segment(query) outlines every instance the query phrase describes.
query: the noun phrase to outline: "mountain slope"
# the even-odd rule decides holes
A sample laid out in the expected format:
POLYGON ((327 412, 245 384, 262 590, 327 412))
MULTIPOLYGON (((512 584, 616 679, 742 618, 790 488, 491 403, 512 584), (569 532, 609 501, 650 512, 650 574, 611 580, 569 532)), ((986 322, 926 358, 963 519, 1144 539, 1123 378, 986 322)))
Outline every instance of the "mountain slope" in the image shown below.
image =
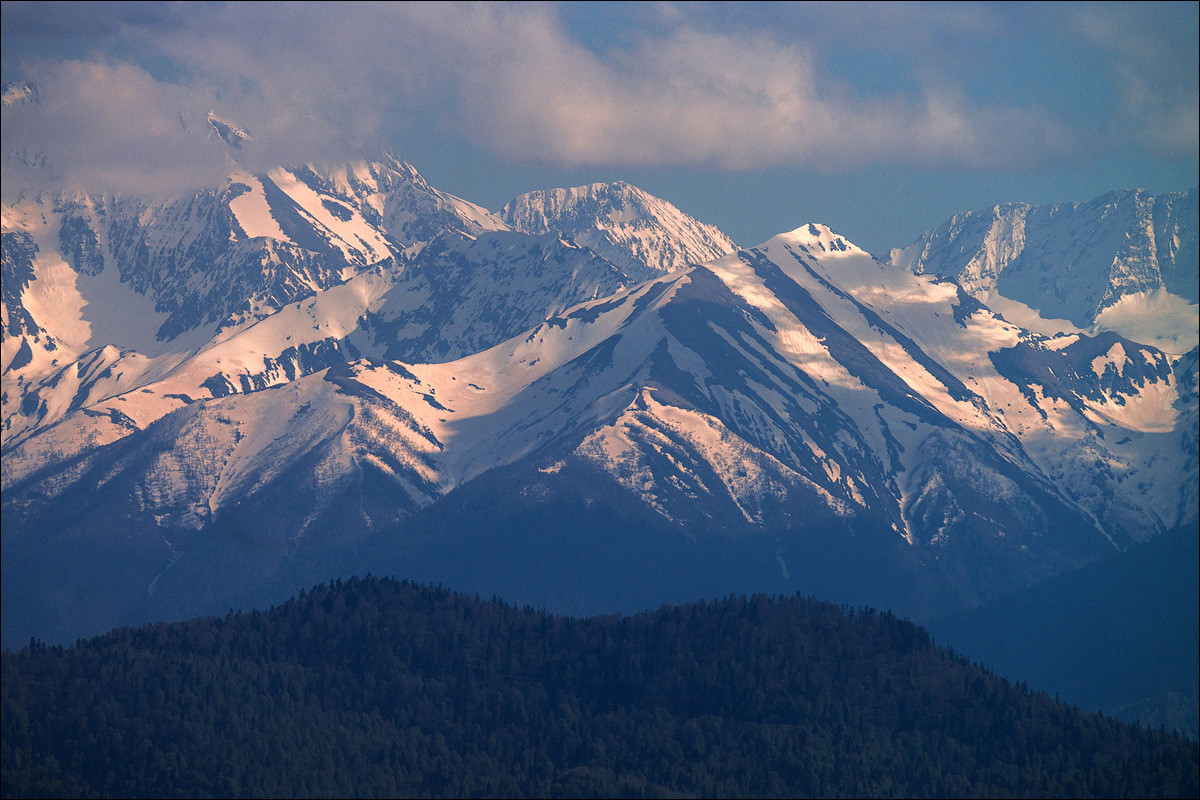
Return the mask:
POLYGON ((737 246, 718 229, 694 219, 671 204, 624 182, 617 182, 527 193, 511 200, 499 214, 515 230, 535 234, 554 231, 608 259, 636 280, 643 280, 693 264, 703 263, 733 251, 737 246))
POLYGON ((952 278, 978 299, 1009 315, 1014 322, 1038 328, 1037 314, 1064 331, 1063 320, 1082 329, 1113 330, 1135 340, 1157 345, 1171 353, 1183 353, 1197 346, 1197 304, 1200 300, 1200 230, 1198 204, 1200 189, 1156 196, 1142 190, 1114 191, 1089 202, 1035 206, 1019 203, 959 214, 903 250, 892 250, 891 261, 917 271, 952 278))
POLYGON ((922 612, 967 606, 1081 565, 1197 518, 1197 362, 1110 333, 1048 335, 1014 324, 944 277, 878 261, 824 226, 808 225, 752 248, 693 263, 728 249, 727 238, 625 183, 525 195, 497 216, 430 187, 410 166, 392 158, 319 174, 310 167, 235 175, 223 189, 157 204, 120 198, 32 200, 5 211, 3 453, 5 641, 21 641, 29 626, 67 639, 123 622, 207 611, 280 596, 334 573, 392 564, 398 571, 459 569, 472 586, 491 579, 481 555, 527 552, 530 562, 495 580, 524 582, 527 595, 592 611, 663 600, 629 586, 674 587, 676 600, 707 591, 827 587, 832 597, 922 612), (573 555, 564 544, 574 534, 546 510, 624 525, 612 534, 578 522, 592 543, 573 555), (588 551, 626 586, 589 584, 588 551), (489 539, 489 507, 505 505, 504 528, 489 539), (120 548, 121 570, 91 571, 120 548), (534 553, 534 543, 561 555, 557 567, 534 553))
MULTIPOLYGON (((24 304, 41 331, 57 342, 66 342, 72 357, 99 346, 112 345, 151 356, 194 348, 220 331, 259 321, 281 307, 343 282, 364 269, 399 254, 404 247, 452 232, 470 236, 507 227, 483 209, 433 189, 411 166, 391 156, 381 162, 361 162, 320 175, 312 167, 280 168, 257 176, 237 168, 225 187, 159 202, 117 197, 32 197, 4 209, 5 236, 29 238, 38 253, 28 260, 39 277, 5 304, 24 304), (125 319, 129 301, 139 305, 133 320, 125 319)), ((3 370, 10 372, 16 351, 47 349, 39 341, 24 342, 11 336, 5 339, 3 370)), ((32 369, 44 369, 51 357, 35 359, 32 369)), ((30 374, 29 360, 20 365, 30 374)), ((62 351, 52 356, 63 363, 62 351)))
POLYGON ((221 394, 274 384, 365 353, 412 360, 445 360, 488 347, 579 301, 614 292, 633 280, 593 252, 561 241, 553 234, 536 237, 506 233, 503 223, 477 207, 432 189, 411 166, 392 158, 388 162, 352 165, 323 178, 309 167, 257 176, 237 172, 226 189, 153 206, 132 200, 79 198, 29 201, 5 210, 4 448, 9 451, 37 431, 55 425, 65 414, 194 369, 198 353, 207 373, 186 378, 161 394, 195 398, 207 381, 221 394))
MULTIPOLYGON (((817 566, 845 562, 851 552, 877 561, 867 572, 893 574, 879 602, 910 610, 967 604, 1096 559, 1113 545, 1146 538, 1195 510, 1184 493, 1195 467, 1177 447, 1180 393, 1171 361, 1154 349, 1117 339, 1045 338, 1004 322, 951 284, 880 263, 824 227, 810 225, 755 248, 576 305, 489 349, 443 363, 412 364, 338 351, 329 365, 269 369, 262 381, 247 372, 263 345, 307 329, 347 348, 370 340, 361 305, 342 306, 334 295, 386 297, 397 286, 388 267, 299 302, 185 361, 164 379, 78 409, 5 455, 5 518, 21 520, 5 540, 6 614, 30 603, 10 593, 26 565, 92 551, 94 519, 123 519, 145 554, 145 597, 128 591, 123 613, 141 614, 180 601, 189 584, 159 578, 168 562, 173 576, 228 574, 229 552, 210 558, 212 532, 241 537, 250 548, 238 579, 257 592, 273 581, 290 588, 340 558, 368 564, 415 534, 427 506, 464 524, 474 514, 463 503, 492 470, 519 475, 507 494, 541 485, 550 506, 573 493, 570 480, 609 482, 608 502, 641 504, 666 527, 669 553, 721 542, 726 561, 764 548, 784 582, 808 579, 817 566), (61 509, 95 508, 87 523, 61 509), (1044 368, 1062 379, 1049 385, 1044 368)), ((423 545, 425 563, 441 563, 454 548, 480 546, 451 534, 423 545)), ((228 600, 235 587, 222 578, 213 595, 181 601, 198 611, 228 600)), ((530 592, 575 580, 562 569, 530 577, 530 592)), ((488 234, 461 246, 491 250, 511 234, 488 234)), ((444 264, 448 249, 437 245, 425 249, 444 264)))
POLYGON ((562 240, 557 234, 528 235, 498 230, 470 237, 446 233, 402 253, 398 277, 365 324, 371 330, 372 350, 387 358, 415 362, 449 361, 489 348, 578 303, 616 293, 635 282, 628 275, 592 251, 562 240))

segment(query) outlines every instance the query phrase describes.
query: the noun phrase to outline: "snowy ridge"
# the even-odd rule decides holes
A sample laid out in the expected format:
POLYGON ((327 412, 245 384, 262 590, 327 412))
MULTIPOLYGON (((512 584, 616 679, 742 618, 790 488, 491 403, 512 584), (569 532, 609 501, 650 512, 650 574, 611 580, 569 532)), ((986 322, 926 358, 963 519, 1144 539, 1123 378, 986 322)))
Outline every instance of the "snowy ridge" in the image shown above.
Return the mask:
MULTIPOLYGON (((881 262, 824 225, 810 224, 738 252, 723 235, 625 183, 525 194, 497 215, 432 188, 411 166, 393 158, 318 173, 312 166, 233 174, 224 188, 156 204, 125 198, 36 198, 4 210, 3 485, 7 557, 62 543, 60 559, 92 546, 90 520, 114 519, 149 532, 155 603, 171 598, 171 577, 202 568, 215 530, 273 554, 270 570, 308 569, 330 553, 404 527, 428 510, 447 509, 497 480, 526 481, 550 505, 576 481, 599 487, 672 527, 686 540, 811 542, 895 567, 956 576, 951 593, 965 604, 1078 565, 1197 517, 1197 359, 1091 327, 1116 310, 1137 317, 1132 288, 1082 325, 1055 323, 1014 296, 998 311, 979 298, 999 297, 1047 229, 1036 209, 1012 207, 994 217, 957 216, 952 230, 881 262), (1020 305, 1038 324, 1031 330, 1008 313, 1020 305)), ((1187 253, 1186 197, 1160 201, 1119 193, 1099 210, 1073 207, 1050 216, 1097 225, 1086 237, 1093 256, 1124 235, 1129 213, 1154 221, 1157 249, 1172 229, 1170 256, 1154 262, 1168 301, 1187 253)), ((1136 273, 1130 248, 1106 277, 1136 273)))
POLYGON ((411 253, 406 251, 398 261, 404 266, 378 311, 367 320, 374 345, 382 355, 407 361, 447 361, 486 349, 582 301, 612 295, 635 281, 592 251, 561 240, 555 233, 532 236, 505 231, 492 231, 469 237, 459 234, 445 234, 411 253))
POLYGON ((1200 265, 1198 209, 1199 189, 1154 197, 1143 190, 1114 191, 1090 202, 1036 206, 1018 203, 957 215, 904 250, 892 250, 891 262, 915 271, 949 277, 985 304, 1000 299, 1037 311, 1027 317, 1033 326, 1037 317, 1068 320, 1081 329, 1112 330, 1134 340, 1154 344, 1179 355, 1197 345, 1197 305, 1200 301, 1200 265))
POLYGON ((432 189, 412 167, 393 157, 384 162, 354 164, 322 177, 310 167, 279 169, 258 176, 237 168, 225 187, 154 204, 134 198, 76 196, 26 199, 3 210, 7 269, 21 267, 23 277, 6 276, 6 337, 3 366, 6 376, 18 351, 30 350, 18 368, 31 376, 106 343, 152 355, 190 350, 208 340, 218 330, 253 323, 296 301, 336 285, 368 267, 393 258, 407 244, 427 241, 450 230, 472 235, 507 227, 484 209, 432 189), (16 340, 18 323, 7 325, 14 313, 20 314, 26 341, 16 340), (144 306, 131 316, 129 302, 144 306))
POLYGON ((428 241, 443 233, 454 232, 472 236, 485 231, 507 230, 508 226, 495 215, 479 206, 435 189, 409 164, 393 155, 379 162, 359 162, 332 170, 327 183, 328 190, 359 208, 381 229, 403 246, 428 241))
POLYGON ((385 164, 356 164, 322 178, 310 168, 274 171, 268 176, 235 171, 227 188, 154 206, 117 198, 36 200, 5 210, 4 448, 8 451, 75 414, 71 425, 86 431, 118 414, 123 424, 103 435, 79 434, 79 447, 26 448, 6 466, 6 483, 39 466, 39 458, 68 459, 199 399, 260 390, 368 353, 407 360, 445 360, 485 349, 580 301, 610 295, 633 281, 605 259, 556 237, 513 234, 485 210, 434 190, 408 165, 393 158, 385 164), (373 227, 388 209, 439 234, 392 259, 395 239, 373 227), (94 368, 93 348, 103 348, 104 367, 94 368), (138 308, 131 326, 125 315, 138 308))
POLYGON ((645 279, 692 264, 703 263, 733 251, 737 246, 717 228, 698 221, 668 203, 624 182, 617 182, 527 193, 512 200, 499 213, 512 229, 534 234, 553 231, 597 252, 636 279, 645 279))
POLYGON ((708 480, 673 454, 674 480, 662 475, 646 500, 668 517, 699 493, 729 499, 747 521, 763 521, 751 484, 778 498, 787 486, 817 495, 838 514, 884 512, 909 542, 946 540, 954 513, 930 530, 927 507, 961 508, 929 443, 975 461, 971 492, 1009 486, 992 500, 1034 507, 1044 491, 1081 508, 1112 536, 1142 536, 1179 520, 1155 509, 1178 492, 1179 459, 1146 453, 1177 428, 1177 394, 1170 362, 1161 352, 1108 335, 1064 344, 1007 324, 949 283, 878 262, 825 227, 810 225, 748 251, 607 297, 622 278, 611 266, 565 244, 550 261, 532 256, 558 241, 501 233, 424 248, 405 269, 382 266, 285 307, 254 324, 233 329, 193 353, 152 359, 108 347, 61 368, 22 393, 21 407, 7 417, 6 487, 150 425, 199 400, 256 393, 352 361, 348 376, 401 408, 439 443, 439 454, 421 456, 424 482, 443 493, 484 472, 572 438, 578 453, 628 486, 647 463, 664 458, 664 435, 706 466, 708 480), (472 286, 489 299, 513 274, 500 270, 489 284, 446 279, 446 257, 502 266, 505 244, 520 247, 518 265, 555 264, 568 287, 598 296, 572 309, 544 271, 512 284, 516 296, 539 285, 550 290, 506 323, 519 330, 541 318, 545 323, 473 356, 469 352, 503 338, 505 331, 491 326, 479 340, 445 329, 446 340, 469 354, 441 365, 405 365, 396 372, 356 360, 360 355, 430 346, 401 336, 416 309, 427 308, 435 283, 465 304, 444 314, 483 315, 471 299, 472 286), (601 284, 576 282, 584 267, 600 267, 601 284), (387 376, 387 385, 374 385, 368 375, 387 376), (405 279, 421 276, 420 291, 405 279))
MULTIPOLYGON (((1154 348, 1129 342, 1116 334, 1052 339, 1011 325, 948 282, 838 251, 818 262, 810 246, 797 261, 805 271, 788 270, 816 296, 826 293, 822 306, 922 398, 955 423, 987 439, 1006 459, 1055 487, 1060 498, 1078 504, 1112 536, 1129 530, 1137 539, 1181 522, 1195 511, 1159 513, 1158 509, 1174 509, 1182 473, 1192 474, 1183 454, 1172 442, 1181 421, 1173 407, 1179 396, 1169 357, 1154 348), (848 298, 833 291, 835 280, 848 298)), ((766 244, 768 252, 778 242, 788 249, 793 233, 766 244)), ((913 486, 905 490, 906 497, 920 490, 913 486)))
POLYGON ((805 490, 817 496, 839 516, 852 515, 852 507, 768 454, 748 444, 713 416, 657 402, 653 390, 646 388, 614 423, 595 431, 573 453, 612 473, 620 483, 670 520, 676 505, 663 495, 668 491, 682 492, 692 499, 725 492, 748 522, 762 523, 764 500, 785 501, 790 491, 805 490), (709 485, 714 477, 718 485, 709 485))

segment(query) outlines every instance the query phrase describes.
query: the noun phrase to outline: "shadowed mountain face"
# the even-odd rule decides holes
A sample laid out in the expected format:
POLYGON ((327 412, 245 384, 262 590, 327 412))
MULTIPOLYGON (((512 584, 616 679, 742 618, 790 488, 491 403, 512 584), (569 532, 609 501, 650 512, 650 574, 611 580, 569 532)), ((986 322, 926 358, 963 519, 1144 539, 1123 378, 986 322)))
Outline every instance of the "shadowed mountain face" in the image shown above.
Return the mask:
POLYGON ((570 611, 628 610, 728 591, 817 591, 833 599, 928 614, 966 607, 1085 564, 1197 518, 1196 356, 1177 356, 1112 332, 1048 334, 1015 325, 944 275, 877 261, 824 226, 809 225, 736 253, 720 233, 624 183, 524 195, 497 215, 431 188, 409 165, 392 160, 318 174, 310 168, 234 175, 226 188, 154 206, 121 198, 32 200, 4 212, 4 642, 71 639, 119 624, 274 602, 313 582, 357 571, 393 572, 570 611))
POLYGON ((1200 299, 1198 189, 1187 192, 1153 196, 1143 190, 1112 191, 1090 202, 1031 206, 1019 203, 959 214, 903 250, 892 250, 891 261, 920 273, 936 274, 958 282, 966 291, 1003 312, 1031 319, 1027 312, 1032 308, 1058 330, 1065 324, 1117 332, 1180 354, 1197 346, 1197 303, 1200 299))

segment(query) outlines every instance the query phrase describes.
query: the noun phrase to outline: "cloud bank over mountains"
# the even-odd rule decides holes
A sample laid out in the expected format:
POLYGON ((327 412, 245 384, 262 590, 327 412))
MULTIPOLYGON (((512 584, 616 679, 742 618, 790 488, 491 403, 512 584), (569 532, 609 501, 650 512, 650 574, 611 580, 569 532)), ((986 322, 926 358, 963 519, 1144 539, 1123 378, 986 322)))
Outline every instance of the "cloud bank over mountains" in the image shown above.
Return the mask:
POLYGON ((1166 156, 1193 157, 1197 146, 1197 79, 1183 68, 1195 63, 1195 42, 1169 33, 1169 15, 1083 6, 1017 13, 999 6, 958 6, 943 12, 927 6, 787 7, 773 10, 680 5, 578 9, 548 5, 391 4, 387 5, 241 4, 64 6, 5 4, 5 78, 36 85, 37 100, 4 104, 5 196, 17 191, 28 172, 97 183, 116 191, 173 191, 210 182, 227 169, 227 150, 206 119, 209 111, 246 129, 255 137, 236 156, 249 169, 284 163, 339 161, 403 143, 415 130, 443 132, 503 159, 568 167, 602 165, 701 166, 738 171, 784 166, 836 171, 877 163, 1013 171, 1132 141, 1166 156), (1034 25, 1053 28, 1111 68, 1106 79, 1116 126, 1100 137, 1037 95, 980 92, 998 52, 998 42, 1028 35, 1034 25))

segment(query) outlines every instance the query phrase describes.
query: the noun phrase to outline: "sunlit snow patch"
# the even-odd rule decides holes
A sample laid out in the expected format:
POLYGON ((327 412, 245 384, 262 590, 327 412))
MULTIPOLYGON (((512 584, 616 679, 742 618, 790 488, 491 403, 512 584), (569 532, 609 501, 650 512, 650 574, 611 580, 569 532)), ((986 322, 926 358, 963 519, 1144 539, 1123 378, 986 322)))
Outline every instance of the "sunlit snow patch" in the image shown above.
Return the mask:
POLYGON ((840 517, 853 514, 851 507, 769 454, 755 448, 728 429, 719 419, 698 411, 682 409, 656 401, 652 390, 642 389, 637 400, 613 424, 600 429, 586 438, 575 453, 603 469, 667 519, 676 519, 677 505, 702 493, 712 496, 727 493, 747 522, 762 522, 762 502, 768 498, 782 499, 795 487, 817 495, 840 517), (717 477, 721 485, 706 484, 703 473, 717 477), (667 473, 662 473, 663 459, 672 466, 667 473))
POLYGON ((1140 292, 1123 296, 1113 305, 1106 308, 1097 316, 1094 331, 1108 330, 1116 332, 1128 339, 1159 348, 1165 352, 1177 355, 1188 352, 1200 343, 1200 306, 1160 288, 1150 292, 1140 292))

